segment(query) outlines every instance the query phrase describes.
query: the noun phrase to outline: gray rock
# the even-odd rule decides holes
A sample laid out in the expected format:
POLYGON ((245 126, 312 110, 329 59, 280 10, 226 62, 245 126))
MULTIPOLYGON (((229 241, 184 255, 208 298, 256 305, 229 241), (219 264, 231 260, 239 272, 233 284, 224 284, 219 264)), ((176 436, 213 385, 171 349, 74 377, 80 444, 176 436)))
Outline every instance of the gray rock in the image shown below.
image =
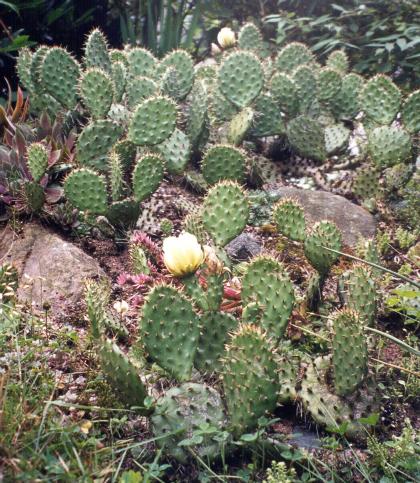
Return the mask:
POLYGON ((230 243, 226 245, 225 249, 230 258, 234 260, 241 261, 245 261, 250 259, 254 257, 259 254, 262 250, 262 243, 254 236, 247 233, 243 233, 230 242, 230 243))
POLYGON ((95 260, 73 244, 67 242, 50 230, 36 224, 28 224, 23 227, 23 232, 17 235, 7 226, 0 234, 0 264, 7 262, 15 266, 19 274, 19 282, 18 297, 20 301, 32 304, 36 309, 41 310, 44 302, 48 302, 53 309, 55 314, 63 315, 70 309, 74 309, 83 296, 83 283, 86 278, 107 276, 95 260))
POLYGON ((271 194, 279 196, 280 199, 286 197, 295 198, 303 206, 308 222, 309 226, 315 222, 325 219, 334 222, 341 231, 343 235, 343 243, 349 246, 355 246, 360 235, 368 239, 375 235, 376 225, 374 217, 366 210, 341 196, 323 191, 315 191, 283 186, 275 187, 271 186, 266 190, 271 194))

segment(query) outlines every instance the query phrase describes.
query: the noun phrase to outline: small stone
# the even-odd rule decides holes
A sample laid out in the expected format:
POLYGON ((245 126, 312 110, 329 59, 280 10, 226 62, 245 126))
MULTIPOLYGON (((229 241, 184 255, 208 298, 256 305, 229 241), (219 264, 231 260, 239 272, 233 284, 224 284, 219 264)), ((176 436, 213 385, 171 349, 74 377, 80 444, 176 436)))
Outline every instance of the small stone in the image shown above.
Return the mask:
POLYGON ((247 233, 243 233, 231 241, 228 245, 226 245, 225 249, 230 258, 234 260, 241 261, 246 261, 258 255, 262 250, 262 243, 254 236, 247 233))

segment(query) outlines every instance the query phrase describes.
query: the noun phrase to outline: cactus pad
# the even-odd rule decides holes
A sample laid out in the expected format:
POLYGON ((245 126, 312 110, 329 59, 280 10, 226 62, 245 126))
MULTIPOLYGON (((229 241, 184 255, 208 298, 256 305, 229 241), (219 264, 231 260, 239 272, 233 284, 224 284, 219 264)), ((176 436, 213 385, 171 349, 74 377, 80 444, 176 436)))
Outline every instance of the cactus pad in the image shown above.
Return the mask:
POLYGON ((390 124, 394 119, 400 107, 401 101, 401 93, 399 89, 392 81, 389 77, 379 74, 368 80, 360 94, 361 107, 368 119, 378 124, 390 124))
POLYGON ((277 404, 277 396, 279 389, 279 383, 277 373, 277 367, 269 341, 260 328, 250 325, 241 324, 232 337, 226 349, 226 353, 222 360, 223 368, 222 376, 224 392, 232 431, 236 437, 255 428, 260 417, 265 416, 273 412, 277 404), (258 364, 254 363, 257 359, 258 364))
POLYGON ((58 47, 49 48, 43 59, 40 68, 40 73, 41 81, 46 91, 60 103, 70 109, 74 108, 77 102, 77 86, 79 75, 79 66, 77 62, 65 49, 58 47))
POLYGON ((401 128, 390 126, 382 126, 374 129, 368 134, 368 151, 375 164, 380 167, 392 166, 406 161, 410 158, 412 150, 411 140, 409 134, 401 128))
POLYGON ((279 72, 274 74, 271 80, 271 85, 270 90, 272 95, 279 106, 281 111, 288 115, 292 116, 296 115, 299 110, 299 105, 298 88, 293 79, 286 74, 281 72, 279 72))
POLYGON ((327 221, 320 221, 314 225, 307 235, 304 242, 304 247, 305 255, 313 267, 323 276, 327 274, 331 267, 338 259, 339 255, 333 252, 327 251, 321 247, 324 247, 333 249, 337 251, 341 251, 342 243, 342 237, 341 233, 334 223, 327 221))
MULTIPOLYGON (((141 408, 144 407, 144 401, 147 396, 147 391, 138 374, 138 369, 118 347, 117 345, 108 340, 104 340, 100 345, 99 351, 99 355, 101 363, 101 367, 104 372, 106 377, 120 399, 125 402, 128 407, 136 406, 141 408)), ((140 413, 147 414, 145 410, 140 410, 140 413)))
POLYGON ((307 46, 301 43, 296 42, 292 42, 284 47, 278 54, 275 60, 275 67, 278 71, 282 71, 287 73, 292 71, 297 67, 301 65, 309 63, 313 61, 313 55, 307 46))
POLYGON ((288 140, 292 147, 300 154, 309 158, 322 161, 326 159, 326 153, 324 132, 321 125, 315 120, 307 116, 302 115, 289 122, 287 129, 287 134, 288 140))
POLYGON ((27 153, 28 157, 27 161, 28 167, 32 177, 35 182, 39 182, 44 175, 48 167, 48 152, 46 148, 43 144, 39 143, 32 143, 29 147, 27 153))
POLYGON ((340 51, 334 51, 330 53, 328 57, 326 62, 326 66, 333 69, 341 74, 346 74, 349 68, 349 59, 344 51, 338 50, 340 51))
POLYGON ((181 174, 186 167, 190 158, 190 148, 191 148, 189 139, 187 135, 176 127, 171 136, 162 143, 157 146, 157 148, 164 160, 167 171, 172 174, 181 174))
POLYGON ((241 188, 237 183, 230 181, 222 181, 211 188, 204 200, 203 205, 202 217, 204 226, 206 230, 212 237, 216 244, 223 247, 230 241, 241 233, 245 227, 249 216, 249 206, 245 194, 241 188))
POLYGON ((229 337, 229 333, 235 329, 237 325, 237 320, 229 314, 224 312, 209 312, 202 315, 200 319, 200 335, 196 354, 194 364, 197 369, 201 371, 210 373, 219 370, 221 365, 219 360, 225 350, 225 346, 229 337))
POLYGON ((336 95, 340 91, 342 81, 339 73, 331 68, 325 67, 320 70, 318 74, 317 80, 318 92, 318 96, 319 101, 326 103, 336 95))
POLYGON ((182 381, 190 378, 198 341, 200 329, 199 316, 194 312, 191 302, 174 287, 167 285, 158 285, 152 289, 146 298, 140 323, 140 329, 141 339, 149 356, 176 379, 182 381))
POLYGON ((141 76, 135 76, 137 77, 132 77, 128 80, 126 90, 126 100, 128 105, 130 109, 134 109, 140 103, 145 99, 155 95, 159 91, 157 83, 153 80, 149 78, 141 76))
POLYGON ((137 161, 133 173, 132 186, 135 199, 139 202, 143 201, 154 192, 155 192, 163 178, 164 170, 164 162, 160 156, 152 154, 146 154, 137 161))
POLYGON ((325 128, 324 132, 325 140, 325 144, 326 150, 328 154, 332 154, 340 151, 344 149, 348 146, 348 142, 350 135, 350 130, 340 123, 336 124, 330 125, 325 128))
POLYGON ((95 172, 89 169, 82 168, 71 172, 64 183, 64 191, 67 198, 73 206, 82 211, 88 211, 95 214, 105 214, 107 209, 107 195, 106 184, 104 178, 95 172))
POLYGON ((141 145, 154 145, 159 144, 166 140, 173 132, 176 126, 177 114, 176 106, 170 98, 162 97, 155 97, 147 99, 140 104, 135 111, 131 120, 128 133, 129 138, 134 144, 141 145))
POLYGON ((409 132, 414 134, 420 131, 420 89, 411 93, 407 98, 404 103, 402 110, 402 118, 404 125, 405 129, 409 132))
POLYGON ((332 316, 334 333, 333 336, 333 351, 334 385, 335 391, 338 395, 343 396, 353 393, 362 383, 367 373, 368 363, 367 343, 362 324, 356 312, 347 309, 343 309, 334 313, 332 316))
POLYGON ((155 78, 155 72, 157 64, 157 59, 147 50, 143 48, 138 47, 134 47, 129 49, 126 55, 127 60, 128 64, 128 70, 129 78, 133 77, 142 76, 151 78, 155 78))
POLYGON ((302 206, 296 201, 292 199, 282 199, 274 206, 273 213, 273 218, 278 231, 283 235, 293 240, 302 242, 305 237, 305 233, 306 225, 304 212, 302 206))
POLYGON ((214 184, 223 179, 237 181, 243 183, 245 179, 245 165, 246 161, 245 154, 239 149, 232 146, 224 145, 215 145, 210 148, 205 155, 202 161, 202 172, 205 180, 210 184, 214 184))
POLYGON ((94 29, 89 35, 86 42, 85 47, 85 53, 84 62, 87 68, 98 68, 102 70, 107 73, 111 73, 111 62, 108 50, 107 42, 105 37, 103 33, 98 29, 94 29))
POLYGON ((97 68, 86 70, 81 77, 79 85, 80 94, 87 109, 91 112, 93 117, 98 119, 105 118, 111 106, 114 95, 114 85, 110 77, 101 70, 97 68))
POLYGON ((244 307, 252 302, 256 302, 262 309, 260 316, 260 323, 271 339, 278 341, 285 333, 288 321, 291 315, 295 299, 294 289, 287 273, 281 264, 271 257, 265 256, 254 258, 247 266, 242 281, 241 299, 244 307))
POLYGON ((249 52, 241 51, 231 53, 225 58, 220 67, 219 74, 219 83, 221 91, 227 99, 237 106, 241 108, 245 107, 251 103, 259 94, 263 86, 264 80, 264 74, 261 63, 256 56, 249 52))
POLYGON ((81 132, 77 141, 77 146, 76 150, 78 162, 83 166, 91 167, 102 171, 106 170, 106 161, 108 153, 112 147, 117 141, 123 132, 122 128, 111 121, 103 119, 94 121, 87 125, 81 132))
POLYGON ((193 61, 188 52, 178 49, 180 50, 175 50, 165 56, 159 66, 159 70, 164 70, 172 66, 176 70, 177 76, 177 88, 178 92, 176 98, 180 100, 186 97, 186 96, 192 88, 194 75, 193 65, 193 61))
MULTIPOLYGON (((193 383, 186 383, 178 387, 171 388, 157 402, 154 414, 151 419, 154 434, 158 438, 156 442, 170 456, 182 463, 186 463, 190 454, 188 450, 179 445, 180 441, 193 437, 193 432, 199 430, 201 425, 207 423, 217 431, 221 431, 227 422, 223 407, 223 402, 218 392, 214 389, 206 385, 193 383)), ((221 444, 214 440, 211 434, 207 434, 202 437, 202 441, 191 447, 199 456, 207 461, 215 459, 223 450, 221 444)))
POLYGON ((342 276, 339 283, 340 295, 343 302, 348 308, 357 312, 363 325, 374 327, 376 320, 377 299, 378 295, 376 290, 375 283, 370 271, 366 266, 359 264, 352 269, 345 272, 342 276))

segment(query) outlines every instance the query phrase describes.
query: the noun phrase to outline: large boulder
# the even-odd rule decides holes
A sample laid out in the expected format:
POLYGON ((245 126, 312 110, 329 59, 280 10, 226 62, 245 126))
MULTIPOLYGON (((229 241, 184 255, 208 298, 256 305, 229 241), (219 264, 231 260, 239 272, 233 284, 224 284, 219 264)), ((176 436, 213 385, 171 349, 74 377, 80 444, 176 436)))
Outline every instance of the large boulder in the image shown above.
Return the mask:
POLYGON ((374 217, 366 210, 343 197, 328 192, 308 190, 285 186, 271 186, 266 188, 266 191, 281 198, 287 197, 296 199, 303 206, 309 226, 315 222, 325 219, 334 222, 341 231, 343 235, 343 243, 349 246, 355 246, 360 236, 367 238, 371 238, 375 235, 376 225, 374 217))
POLYGON ((64 240, 52 231, 37 224, 26 224, 21 232, 17 234, 9 227, 4 228, 0 235, 0 264, 7 262, 15 266, 19 274, 19 282, 18 297, 21 302, 32 304, 35 309, 42 310, 44 302, 50 303, 55 315, 63 315, 73 311, 83 296, 83 281, 87 278, 105 277, 105 273, 94 259, 72 244, 64 240))

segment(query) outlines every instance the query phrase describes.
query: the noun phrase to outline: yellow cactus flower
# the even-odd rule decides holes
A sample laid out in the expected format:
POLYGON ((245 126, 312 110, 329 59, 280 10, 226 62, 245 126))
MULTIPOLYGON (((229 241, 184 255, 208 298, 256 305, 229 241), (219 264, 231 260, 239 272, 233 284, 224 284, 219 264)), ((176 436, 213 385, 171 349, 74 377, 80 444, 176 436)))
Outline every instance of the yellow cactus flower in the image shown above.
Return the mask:
POLYGON ((234 31, 230 28, 226 27, 223 27, 219 32, 217 36, 217 40, 219 44, 223 49, 231 47, 235 45, 236 39, 234 31))
POLYGON ((202 249, 195 236, 189 233, 184 232, 177 237, 172 236, 167 238, 163 241, 163 249, 164 255, 163 257, 165 265, 172 275, 177 277, 181 277, 195 272, 204 261, 204 254, 202 249))

